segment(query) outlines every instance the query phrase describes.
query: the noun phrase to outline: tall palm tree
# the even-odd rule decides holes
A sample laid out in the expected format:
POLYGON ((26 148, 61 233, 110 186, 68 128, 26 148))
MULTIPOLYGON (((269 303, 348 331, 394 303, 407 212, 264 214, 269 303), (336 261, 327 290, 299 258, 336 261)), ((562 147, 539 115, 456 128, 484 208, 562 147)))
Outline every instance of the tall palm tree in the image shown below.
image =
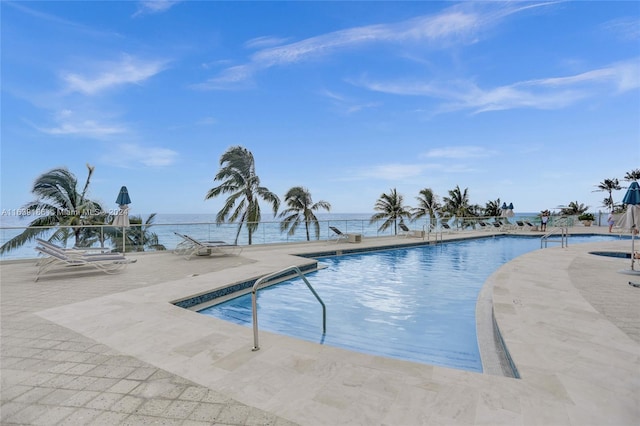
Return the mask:
POLYGON ((103 224, 106 217, 104 210, 100 204, 87 198, 87 194, 94 168, 87 163, 88 174, 85 184, 80 193, 77 188, 78 183, 75 175, 65 168, 56 168, 44 173, 37 178, 31 192, 36 195, 37 199, 24 205, 21 209, 27 215, 35 215, 36 217, 25 231, 8 241, 0 247, 0 253, 4 253, 17 248, 50 231, 52 227, 59 226, 53 232, 50 241, 64 242, 65 246, 68 239, 73 236, 75 245, 84 245, 99 234, 99 228, 88 228, 76 227, 80 225, 90 225, 103 224), (77 226, 74 228, 67 228, 70 226, 77 226))
POLYGON ((631 171, 626 173, 624 179, 626 181, 636 181, 640 180, 640 169, 635 169, 631 171))
POLYGON ((459 217, 465 217, 471 215, 471 209, 468 192, 468 188, 465 188, 463 192, 458 185, 453 189, 448 191, 450 197, 444 197, 443 199, 444 205, 443 210, 451 215, 455 215, 459 217))
POLYGON ((411 209, 412 214, 414 219, 418 219, 427 216, 429 219, 430 223, 434 223, 436 215, 440 208, 440 206, 437 195, 435 195, 431 188, 425 188, 419 191, 419 196, 415 198, 418 202, 418 206, 411 209))
POLYGON ((614 209, 614 204, 612 196, 612 191, 622 189, 617 178, 610 179, 605 179, 597 185, 597 192, 608 192, 609 196, 608 201, 604 206, 611 208, 609 209, 614 209))
POLYGON ((405 208, 403 205, 403 196, 397 193, 396 188, 392 188, 389 194, 383 193, 376 202, 374 209, 379 212, 373 215, 370 220, 370 224, 383 219, 384 221, 378 230, 383 231, 393 225, 394 229, 394 234, 397 235, 397 222, 399 218, 401 221, 405 218, 410 219, 411 217, 410 208, 405 208))
POLYGON ((252 152, 241 146, 232 146, 220 158, 220 168, 213 181, 222 181, 220 185, 209 190, 204 199, 210 199, 223 194, 230 194, 221 210, 217 213, 216 222, 220 224, 226 221, 239 223, 235 241, 236 245, 242 228, 246 226, 248 233, 248 244, 252 245, 252 235, 258 228, 261 217, 259 201, 261 199, 271 204, 274 216, 276 215, 279 207, 280 201, 277 195, 260 185, 260 180, 255 171, 255 162, 252 152))
POLYGON ((296 186, 289 189, 285 196, 285 201, 289 208, 281 212, 278 216, 284 218, 280 225, 281 231, 288 230, 288 235, 294 235, 298 227, 301 223, 305 224, 307 242, 310 241, 310 225, 313 225, 317 240, 320 236, 320 225, 318 219, 313 212, 322 209, 330 211, 331 207, 330 203, 323 200, 313 203, 311 195, 308 189, 300 186, 296 186))

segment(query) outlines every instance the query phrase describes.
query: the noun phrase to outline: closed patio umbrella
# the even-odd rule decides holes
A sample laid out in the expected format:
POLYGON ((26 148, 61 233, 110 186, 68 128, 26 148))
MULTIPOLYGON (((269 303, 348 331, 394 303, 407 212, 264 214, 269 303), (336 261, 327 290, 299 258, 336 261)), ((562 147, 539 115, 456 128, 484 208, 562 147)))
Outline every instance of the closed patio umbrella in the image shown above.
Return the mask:
POLYGON ((507 211, 506 215, 507 217, 511 217, 515 216, 515 214, 513 210, 514 208, 513 203, 509 203, 509 204, 507 207, 507 211))
POLYGON ((631 234, 632 247, 631 248, 631 270, 634 271, 634 264, 636 260, 634 256, 635 252, 635 236, 638 232, 640 221, 640 186, 636 181, 632 182, 623 198, 622 202, 627 205, 627 210, 617 225, 624 229, 628 229, 631 234))
POLYGON ((128 205, 132 203, 128 193, 126 186, 122 186, 118 195, 116 202, 119 206, 119 210, 113 221, 113 226, 118 227, 122 227, 123 231, 123 254, 125 251, 125 228, 128 228, 130 225, 129 217, 128 213, 129 209, 128 205))

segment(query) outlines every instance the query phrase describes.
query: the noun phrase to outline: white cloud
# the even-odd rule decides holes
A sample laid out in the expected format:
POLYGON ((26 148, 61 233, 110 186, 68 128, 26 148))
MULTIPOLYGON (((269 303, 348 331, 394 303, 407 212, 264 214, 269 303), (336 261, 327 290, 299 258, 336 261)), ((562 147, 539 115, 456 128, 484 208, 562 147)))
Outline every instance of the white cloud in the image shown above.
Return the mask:
POLYGON ((623 40, 628 41, 636 41, 640 39, 640 19, 636 18, 632 18, 622 18, 609 21, 603 24, 602 27, 607 31, 611 32, 623 40))
POLYGON ((53 135, 65 135, 86 136, 99 138, 110 135, 122 133, 126 130, 120 127, 104 125, 92 120, 84 120, 84 121, 72 123, 71 122, 61 123, 59 126, 50 128, 39 128, 42 132, 53 135))
POLYGON ((175 5, 181 2, 177 0, 145 0, 138 3, 138 10, 134 13, 133 17, 146 14, 152 14, 161 13, 165 12, 175 5))
POLYGON ((613 92, 626 92, 640 87, 640 60, 636 58, 617 63, 604 67, 569 76, 527 80, 507 85, 482 90, 474 81, 392 81, 388 82, 363 80, 351 83, 373 91, 398 95, 421 96, 440 99, 446 102, 440 107, 440 112, 464 110, 471 110, 475 113, 518 108, 547 109, 560 109, 574 104, 584 99, 609 95, 613 92))
POLYGON ((361 102, 350 98, 332 91, 327 90, 323 90, 318 93, 323 96, 331 100, 331 101, 339 111, 345 114, 351 114, 365 109, 378 107, 383 104, 380 102, 361 102))
POLYGON ((36 126, 41 132, 52 135, 66 135, 82 137, 87 137, 101 139, 111 135, 124 133, 128 130, 121 125, 104 123, 91 118, 87 118, 82 114, 78 114, 71 110, 65 109, 55 114, 54 120, 57 124, 52 127, 40 127, 36 126))
POLYGON ((261 36, 247 41, 244 43, 244 47, 250 49, 259 49, 269 47, 271 47, 285 43, 289 39, 285 38, 272 36, 261 36))
MULTIPOLYGON (((315 59, 348 49, 375 43, 428 43, 437 47, 445 47, 458 43, 473 43, 477 41, 479 32, 506 16, 528 8, 510 4, 492 4, 488 3, 480 5, 468 3, 461 3, 435 15, 422 16, 397 23, 368 25, 331 32, 284 45, 265 48, 252 55, 248 62, 225 70, 199 87, 210 89, 222 89, 250 78, 260 70, 276 66, 282 66, 315 59)), ((252 39, 248 43, 253 46, 258 39, 252 39)), ((263 41, 272 40, 272 37, 265 37, 263 41)))
POLYGON ((611 84, 621 91, 626 91, 635 89, 640 87, 640 58, 636 58, 630 60, 616 63, 606 67, 593 70, 572 76, 525 81, 517 84, 518 86, 543 87, 547 86, 552 87, 576 86, 588 84, 611 84))
POLYGON ((103 159, 106 162, 115 166, 125 167, 135 167, 141 164, 150 167, 163 167, 168 166, 174 163, 178 156, 177 152, 166 148, 154 147, 146 147, 135 144, 120 144, 113 147, 112 151, 105 155, 103 159))
POLYGON ((105 90, 118 86, 126 84, 138 84, 160 72, 164 69, 165 64, 160 61, 144 61, 125 54, 119 61, 102 63, 96 65, 99 69, 90 76, 82 75, 78 73, 64 73, 62 77, 67 85, 67 90, 71 92, 79 92, 88 95, 92 95, 105 90))
POLYGON ((361 176, 365 178, 370 178, 395 181, 420 176, 427 167, 426 165, 416 164, 388 164, 384 165, 379 165, 368 168, 361 172, 361 176))
POLYGON ((93 27, 64 19, 52 14, 42 12, 25 6, 29 2, 18 2, 6 1, 2 3, 3 6, 12 7, 37 19, 52 23, 62 28, 69 28, 85 35, 104 37, 110 37, 119 36, 118 33, 98 30, 93 27))
POLYGON ((477 158, 493 156, 496 152, 483 147, 475 146, 458 146, 454 147, 434 148, 420 155, 421 157, 428 158, 447 158, 451 159, 472 158, 477 158))
POLYGON ((212 90, 216 89, 221 90, 232 89, 242 87, 247 87, 251 85, 250 78, 253 74, 253 72, 249 66, 245 65, 239 65, 237 66, 230 67, 224 70, 216 77, 210 79, 203 83, 194 85, 191 87, 207 90, 212 90))

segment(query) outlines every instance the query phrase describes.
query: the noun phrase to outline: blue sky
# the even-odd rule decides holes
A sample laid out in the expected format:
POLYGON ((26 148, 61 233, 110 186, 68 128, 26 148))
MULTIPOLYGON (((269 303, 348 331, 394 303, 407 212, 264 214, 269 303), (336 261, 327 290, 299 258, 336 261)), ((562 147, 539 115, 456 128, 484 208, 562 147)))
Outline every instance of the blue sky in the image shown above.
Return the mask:
MULTIPOLYGON (((212 1, 96 2, 2 2, 1 208, 15 210, 33 198, 30 192, 35 177, 50 169, 65 165, 84 183, 87 162, 95 167, 90 196, 112 209, 120 187, 126 185, 132 198, 131 213, 217 213, 224 200, 203 200, 218 170, 220 156, 229 146, 242 145, 253 152, 262 184, 282 198, 292 185, 309 187, 315 201, 328 200, 336 213, 370 213, 380 194, 396 187, 411 207, 420 189, 430 187, 441 197, 457 185, 468 189, 472 204, 498 199, 514 204, 516 212, 533 212, 577 201, 598 210, 606 194, 593 191, 604 178, 621 178, 630 170, 640 168, 640 2, 216 2, 212 1)), ((613 200, 620 201, 625 191, 618 191, 613 200)))

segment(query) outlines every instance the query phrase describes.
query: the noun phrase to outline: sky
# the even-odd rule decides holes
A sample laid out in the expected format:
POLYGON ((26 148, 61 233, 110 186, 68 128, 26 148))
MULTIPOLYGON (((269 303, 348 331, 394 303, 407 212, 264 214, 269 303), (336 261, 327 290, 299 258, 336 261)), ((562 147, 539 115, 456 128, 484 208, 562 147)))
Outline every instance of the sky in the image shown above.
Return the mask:
MULTIPOLYGON (((31 189, 37 176, 56 167, 67 167, 84 185, 88 163, 95 168, 88 196, 113 210, 120 187, 126 185, 132 200, 130 213, 218 213, 225 197, 205 200, 206 191, 220 184, 214 180, 221 155, 231 146, 241 145, 253 153, 260 183, 282 198, 293 185, 307 187, 315 201, 329 201, 333 213, 370 213, 380 195, 395 188, 412 208, 421 189, 430 187, 440 199, 457 186, 467 190, 472 205, 495 200, 513 204, 516 212, 537 212, 577 201, 598 212, 607 193, 595 191, 603 179, 623 178, 627 172, 640 168, 640 1, 502 2, 374 1, 327 2, 107 1, 1 1, 1 201, 3 214, 9 215, 34 198, 31 189)), ((621 202, 623 190, 614 192, 614 202, 621 202)))

